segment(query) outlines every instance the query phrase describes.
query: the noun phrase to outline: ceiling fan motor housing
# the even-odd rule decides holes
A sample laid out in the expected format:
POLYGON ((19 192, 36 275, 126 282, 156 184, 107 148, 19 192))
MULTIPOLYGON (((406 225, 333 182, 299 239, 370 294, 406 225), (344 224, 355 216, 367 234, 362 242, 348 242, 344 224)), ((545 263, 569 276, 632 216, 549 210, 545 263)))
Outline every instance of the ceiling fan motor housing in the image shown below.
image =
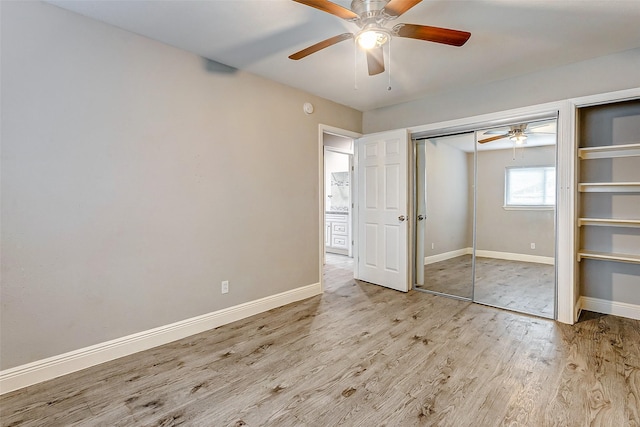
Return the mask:
POLYGON ((389 2, 389 0, 353 0, 351 4, 351 10, 359 16, 358 25, 362 27, 366 26, 368 24, 377 23, 379 24, 396 17, 391 16, 384 12, 384 8, 389 2))

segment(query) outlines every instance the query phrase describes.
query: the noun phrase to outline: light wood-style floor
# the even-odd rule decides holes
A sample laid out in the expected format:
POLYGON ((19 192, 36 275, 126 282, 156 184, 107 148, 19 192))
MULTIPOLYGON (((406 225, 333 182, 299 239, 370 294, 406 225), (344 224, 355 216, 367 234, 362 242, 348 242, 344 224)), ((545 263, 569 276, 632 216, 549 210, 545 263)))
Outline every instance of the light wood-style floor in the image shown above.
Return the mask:
POLYGON ((472 283, 472 255, 464 255, 424 266, 426 283, 418 288, 466 298, 473 298, 477 302, 549 318, 553 318, 555 310, 555 266, 545 264, 477 257, 476 262, 476 271, 475 290, 472 283))
POLYGON ((574 326, 420 292, 402 293, 377 286, 353 281, 348 257, 328 256, 324 294, 188 338, 2 396, 0 400, 2 426, 354 426, 640 426, 640 321, 592 314, 574 326))

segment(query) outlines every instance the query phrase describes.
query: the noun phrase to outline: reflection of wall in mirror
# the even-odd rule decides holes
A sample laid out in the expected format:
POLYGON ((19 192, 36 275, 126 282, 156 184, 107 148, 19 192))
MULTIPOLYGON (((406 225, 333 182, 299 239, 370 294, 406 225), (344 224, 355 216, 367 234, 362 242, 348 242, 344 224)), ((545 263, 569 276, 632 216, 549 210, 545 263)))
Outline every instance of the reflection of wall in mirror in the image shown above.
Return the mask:
POLYGON ((512 149, 478 151, 477 192, 477 250, 481 250, 548 257, 555 257, 555 209, 537 210, 508 210, 504 209, 505 185, 505 168, 510 167, 535 166, 555 166, 556 152, 555 145, 534 147, 518 148, 515 160, 512 149), (535 249, 531 249, 531 243, 535 243, 535 249))
MULTIPOLYGON (((468 154, 464 151, 446 143, 447 138, 434 138, 426 142, 427 201, 426 206, 427 218, 425 222, 425 257, 457 251, 465 251, 472 246, 472 221, 473 203, 471 182, 474 174, 469 175, 468 154)), ((473 145, 473 134, 469 134, 470 142, 473 145)))

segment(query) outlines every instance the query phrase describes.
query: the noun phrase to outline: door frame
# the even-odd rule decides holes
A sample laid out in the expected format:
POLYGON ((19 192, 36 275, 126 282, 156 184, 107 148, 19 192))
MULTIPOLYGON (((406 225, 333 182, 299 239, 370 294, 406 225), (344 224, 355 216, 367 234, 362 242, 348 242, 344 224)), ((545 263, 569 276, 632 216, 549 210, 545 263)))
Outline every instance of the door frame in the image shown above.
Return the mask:
MULTIPOLYGON (((319 210, 318 214, 319 250, 319 263, 318 261, 321 290, 324 293, 324 286, 323 267, 325 263, 325 239, 324 235, 325 231, 325 186, 324 153, 324 134, 328 134, 354 139, 354 152, 352 157, 353 167, 357 169, 357 154, 355 151, 355 140, 363 134, 323 124, 318 124, 318 176, 319 190, 318 194, 319 210)), ((354 258, 358 256, 357 239, 357 204, 356 200, 357 192, 357 178, 352 170, 351 195, 352 204, 351 215, 351 236, 353 243, 351 253, 354 258)), ((358 276, 354 266, 354 278, 358 276)))

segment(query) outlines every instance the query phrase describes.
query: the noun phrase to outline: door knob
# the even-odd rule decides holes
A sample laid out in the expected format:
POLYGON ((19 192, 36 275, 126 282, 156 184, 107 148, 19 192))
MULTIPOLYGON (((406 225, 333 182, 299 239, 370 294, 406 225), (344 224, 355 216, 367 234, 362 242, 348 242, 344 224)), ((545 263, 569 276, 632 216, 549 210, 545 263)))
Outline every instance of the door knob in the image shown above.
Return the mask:
POLYGON ((417 218, 419 222, 420 221, 421 221, 425 219, 425 216, 421 214, 420 215, 419 214, 417 218))
POLYGON ((400 215, 398 218, 399 221, 401 222, 405 221, 405 217, 404 215, 400 215))

